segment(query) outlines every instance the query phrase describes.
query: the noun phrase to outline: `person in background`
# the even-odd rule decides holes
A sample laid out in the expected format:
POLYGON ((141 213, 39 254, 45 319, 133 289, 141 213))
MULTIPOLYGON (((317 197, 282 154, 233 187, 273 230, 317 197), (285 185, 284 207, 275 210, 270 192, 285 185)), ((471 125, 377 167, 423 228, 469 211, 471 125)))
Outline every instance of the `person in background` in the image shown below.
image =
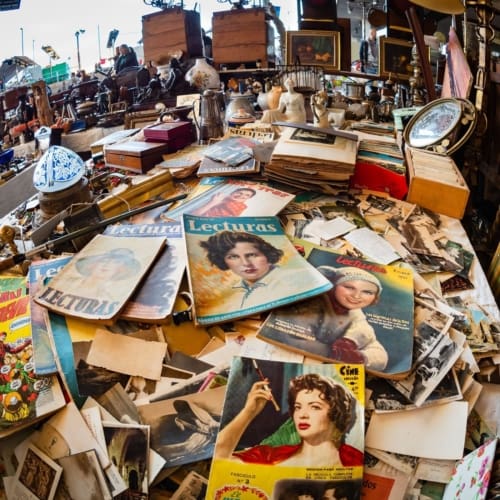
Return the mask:
POLYGON ((121 44, 119 47, 119 55, 115 62, 114 70, 116 74, 117 74, 124 69, 128 67, 136 66, 140 65, 138 63, 137 57, 134 50, 126 44, 121 44))
POLYGON ((378 57, 377 34, 377 29, 371 26, 367 40, 362 41, 360 48, 361 71, 367 73, 374 74, 378 72, 378 57))

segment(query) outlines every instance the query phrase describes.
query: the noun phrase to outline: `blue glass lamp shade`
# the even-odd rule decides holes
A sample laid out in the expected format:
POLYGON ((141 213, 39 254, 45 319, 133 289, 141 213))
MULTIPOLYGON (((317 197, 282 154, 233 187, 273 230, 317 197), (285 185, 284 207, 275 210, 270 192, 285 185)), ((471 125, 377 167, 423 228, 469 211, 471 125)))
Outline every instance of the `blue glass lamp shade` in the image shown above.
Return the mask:
POLYGON ((48 193, 61 191, 70 187, 77 183, 83 176, 85 172, 85 165, 82 159, 76 153, 69 149, 61 146, 53 145, 42 155, 35 168, 33 178, 34 187, 39 191, 44 193, 48 193))

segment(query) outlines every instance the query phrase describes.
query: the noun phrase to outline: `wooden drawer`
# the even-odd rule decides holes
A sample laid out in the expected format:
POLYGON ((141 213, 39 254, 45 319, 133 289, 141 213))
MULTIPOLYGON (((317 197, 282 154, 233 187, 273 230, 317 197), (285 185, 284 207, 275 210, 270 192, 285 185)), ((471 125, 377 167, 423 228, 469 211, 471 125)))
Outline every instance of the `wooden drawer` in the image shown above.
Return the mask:
POLYGON ((104 148, 105 159, 106 165, 139 173, 145 173, 163 160, 163 154, 168 153, 168 143, 152 143, 140 141, 130 141, 122 143, 116 144, 104 148))

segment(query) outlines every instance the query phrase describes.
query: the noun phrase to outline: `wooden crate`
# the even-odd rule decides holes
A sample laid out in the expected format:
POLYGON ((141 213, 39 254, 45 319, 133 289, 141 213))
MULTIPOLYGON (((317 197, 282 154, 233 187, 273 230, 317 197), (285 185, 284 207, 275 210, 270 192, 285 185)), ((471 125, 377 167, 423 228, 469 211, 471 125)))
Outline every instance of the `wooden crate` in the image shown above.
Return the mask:
POLYGON ((461 219, 463 216, 468 202, 470 191, 462 175, 451 157, 407 147, 406 155, 409 179, 409 187, 406 200, 438 213, 461 219))
POLYGON ((219 69, 222 64, 229 65, 233 64, 238 65, 242 63, 249 67, 255 67, 256 60, 260 58, 263 68, 275 63, 274 50, 274 31, 266 17, 265 10, 261 8, 245 9, 215 12, 212 18, 212 51, 215 66, 219 69))
POLYGON ((183 52, 184 58, 194 58, 203 56, 203 45, 201 31, 200 17, 198 12, 185 10, 176 7, 167 9, 162 11, 146 15, 142 17, 142 26, 144 53, 144 59, 146 63, 152 61, 157 65, 163 65, 168 63, 170 59, 170 54, 174 53, 180 50, 183 52))

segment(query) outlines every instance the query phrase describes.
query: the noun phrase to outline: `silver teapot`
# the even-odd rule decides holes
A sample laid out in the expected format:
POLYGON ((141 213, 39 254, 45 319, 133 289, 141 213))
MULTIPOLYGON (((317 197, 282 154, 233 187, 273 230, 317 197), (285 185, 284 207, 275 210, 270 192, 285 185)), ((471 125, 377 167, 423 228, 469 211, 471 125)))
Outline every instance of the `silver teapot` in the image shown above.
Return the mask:
POLYGON ((224 136, 224 122, 223 117, 224 109, 222 92, 208 89, 202 93, 199 102, 199 109, 198 113, 194 112, 193 114, 196 125, 198 129, 198 139, 200 144, 206 144, 210 139, 224 136))

